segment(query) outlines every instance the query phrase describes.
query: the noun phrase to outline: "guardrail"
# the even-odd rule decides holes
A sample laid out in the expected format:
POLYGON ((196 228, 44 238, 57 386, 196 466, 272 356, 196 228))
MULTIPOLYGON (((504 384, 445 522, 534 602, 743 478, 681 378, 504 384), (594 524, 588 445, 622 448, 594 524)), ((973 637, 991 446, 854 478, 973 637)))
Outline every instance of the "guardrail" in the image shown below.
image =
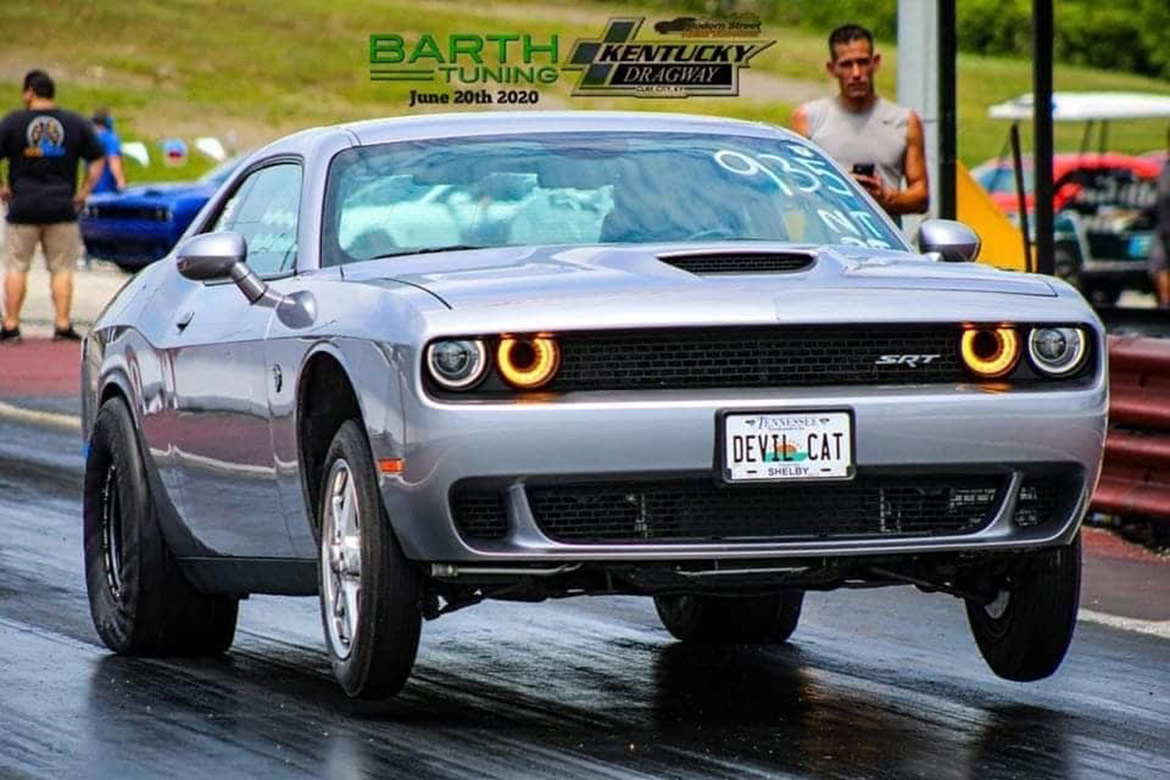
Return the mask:
POLYGON ((1123 516, 1137 515, 1170 521, 1170 341, 1146 338, 1110 336, 1109 341, 1110 383, 1110 429, 1107 436, 1104 464, 1100 481, 1092 500, 1092 510, 1123 516))

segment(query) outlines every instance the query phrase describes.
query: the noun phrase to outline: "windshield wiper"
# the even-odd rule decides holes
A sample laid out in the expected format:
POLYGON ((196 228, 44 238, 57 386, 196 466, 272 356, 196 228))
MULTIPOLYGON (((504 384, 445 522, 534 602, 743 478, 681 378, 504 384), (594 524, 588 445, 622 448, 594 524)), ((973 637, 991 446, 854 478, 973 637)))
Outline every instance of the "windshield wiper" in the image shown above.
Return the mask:
POLYGON ((411 249, 379 255, 368 259, 382 259, 410 255, 417 255, 450 251, 480 249, 491 248, 478 245, 455 244, 445 246, 411 249))

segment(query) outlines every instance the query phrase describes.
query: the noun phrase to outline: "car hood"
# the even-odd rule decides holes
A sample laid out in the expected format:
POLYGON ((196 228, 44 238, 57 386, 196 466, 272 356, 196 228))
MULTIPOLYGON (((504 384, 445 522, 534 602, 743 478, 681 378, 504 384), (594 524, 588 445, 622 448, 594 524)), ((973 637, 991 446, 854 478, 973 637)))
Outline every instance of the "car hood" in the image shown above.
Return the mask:
POLYGON ((98 204, 143 205, 165 205, 187 198, 208 198, 214 191, 214 187, 196 183, 174 183, 172 184, 161 184, 141 185, 127 188, 121 192, 92 196, 91 203, 98 204))
POLYGON ((773 243, 725 242, 714 244, 684 244, 509 247, 398 257, 343 266, 342 272, 348 281, 377 283, 388 279, 425 289, 454 309, 564 300, 579 303, 588 298, 640 297, 677 294, 692 299, 723 299, 751 295, 804 294, 819 290, 887 290, 1006 294, 1016 296, 1056 297, 1053 287, 1041 278, 1006 272, 981 264, 941 262, 911 253, 840 246, 827 247, 779 245, 773 243), (696 274, 670 264, 671 257, 703 255, 735 256, 747 253, 788 253, 808 256, 812 261, 806 270, 792 272, 696 274))

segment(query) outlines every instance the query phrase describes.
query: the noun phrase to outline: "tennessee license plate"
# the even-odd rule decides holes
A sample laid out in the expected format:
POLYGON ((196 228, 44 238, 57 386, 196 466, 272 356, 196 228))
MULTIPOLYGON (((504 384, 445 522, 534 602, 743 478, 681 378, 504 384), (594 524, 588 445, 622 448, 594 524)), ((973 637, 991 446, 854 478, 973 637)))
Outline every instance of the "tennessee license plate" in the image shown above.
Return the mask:
POLYGON ((801 411, 780 413, 725 413, 722 417, 722 437, 723 479, 732 482, 851 479, 854 475, 852 416, 848 411, 801 411))

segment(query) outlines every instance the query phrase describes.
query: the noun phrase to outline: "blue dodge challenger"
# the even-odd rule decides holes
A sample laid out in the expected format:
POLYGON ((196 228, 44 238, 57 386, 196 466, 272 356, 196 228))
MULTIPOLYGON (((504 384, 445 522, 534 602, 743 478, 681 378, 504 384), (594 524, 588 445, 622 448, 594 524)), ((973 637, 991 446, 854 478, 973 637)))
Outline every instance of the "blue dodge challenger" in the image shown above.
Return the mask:
POLYGON ((144 185, 128 188, 122 192, 96 195, 90 198, 81 215, 80 225, 87 253, 90 257, 112 261, 125 270, 136 270, 165 256, 175 245, 193 219, 219 187, 237 167, 242 158, 233 158, 224 162, 194 182, 144 185))

